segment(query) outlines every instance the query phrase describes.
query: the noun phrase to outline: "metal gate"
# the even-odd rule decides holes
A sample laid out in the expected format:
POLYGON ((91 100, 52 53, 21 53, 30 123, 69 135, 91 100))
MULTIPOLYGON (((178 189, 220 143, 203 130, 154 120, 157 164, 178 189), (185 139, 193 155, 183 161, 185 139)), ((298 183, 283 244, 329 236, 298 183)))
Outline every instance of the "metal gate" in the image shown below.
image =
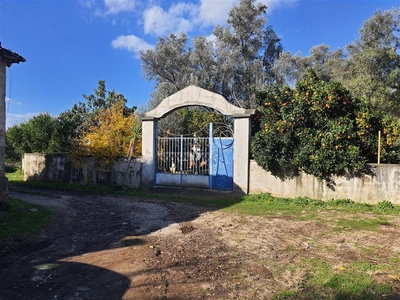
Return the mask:
POLYGON ((211 155, 210 164, 210 188, 215 189, 229 190, 233 190, 233 142, 234 144, 233 136, 233 132, 231 127, 225 125, 221 125, 214 128, 214 124, 210 124, 210 130, 211 134, 210 139, 213 143, 210 143, 211 150, 210 151, 211 155))
POLYGON ((156 184, 160 185, 181 186, 231 190, 233 189, 233 144, 232 129, 220 125, 210 124, 209 137, 190 137, 180 136, 158 137, 157 144, 156 184))

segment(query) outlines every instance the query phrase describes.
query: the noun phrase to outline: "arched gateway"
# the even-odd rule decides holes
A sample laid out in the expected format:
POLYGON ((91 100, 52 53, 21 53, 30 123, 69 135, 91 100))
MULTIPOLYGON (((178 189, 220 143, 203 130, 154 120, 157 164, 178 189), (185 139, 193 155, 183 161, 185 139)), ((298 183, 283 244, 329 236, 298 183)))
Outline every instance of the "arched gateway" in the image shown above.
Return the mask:
POLYGON ((231 104, 222 96, 199 87, 191 85, 184 89, 166 98, 153 110, 145 114, 142 118, 142 159, 143 163, 142 170, 142 184, 145 186, 152 186, 158 183, 156 182, 157 134, 157 121, 161 118, 177 109, 188 106, 203 106, 212 108, 219 111, 223 114, 234 118, 234 130, 233 137, 236 142, 233 147, 233 191, 248 193, 249 183, 249 165, 250 131, 251 129, 250 118, 254 111, 253 109, 242 109, 231 104))

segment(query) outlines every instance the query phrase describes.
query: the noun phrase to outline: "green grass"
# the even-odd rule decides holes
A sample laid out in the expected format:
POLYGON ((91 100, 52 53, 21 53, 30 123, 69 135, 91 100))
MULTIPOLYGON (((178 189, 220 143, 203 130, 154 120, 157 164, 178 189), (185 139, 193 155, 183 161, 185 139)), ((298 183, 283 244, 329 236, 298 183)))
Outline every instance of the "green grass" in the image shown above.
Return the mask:
MULTIPOLYGON (((374 215, 395 215, 400 216, 400 205, 393 205, 388 201, 381 202, 376 205, 372 205, 363 203, 357 203, 347 199, 332 200, 324 201, 305 197, 289 198, 272 197, 269 193, 260 193, 262 194, 249 195, 243 196, 241 201, 225 209, 227 211, 243 214, 259 216, 285 216, 292 217, 297 220, 313 220, 318 218, 320 212, 328 212, 344 214, 347 213, 351 214, 362 213, 371 213, 374 215)), ((369 227, 374 228, 374 223, 379 223, 379 225, 388 225, 389 223, 385 218, 381 217, 374 221, 366 221, 364 227, 369 227)), ((356 228, 355 224, 357 221, 348 220, 348 227, 352 227, 356 228)), ((338 225, 345 226, 346 220, 342 219, 338 225)))
POLYGON ((22 234, 30 234, 35 233, 47 224, 48 224, 51 213, 47 210, 40 206, 27 203, 23 201, 15 199, 8 199, 7 203, 3 204, 0 204, 0 240, 3 239, 22 234))
POLYGON ((363 299, 367 300, 380 299, 383 295, 391 293, 391 285, 387 283, 380 283, 375 280, 375 274, 391 274, 396 273, 396 267, 389 264, 372 264, 368 262, 361 261, 353 262, 339 268, 333 266, 329 263, 319 258, 313 258, 309 259, 303 259, 300 264, 296 266, 305 272, 305 276, 300 280, 298 289, 285 290, 275 293, 272 299, 276 300, 309 299, 332 299, 336 300, 355 299, 363 299))
POLYGON ((10 182, 23 182, 23 172, 21 169, 13 167, 8 166, 7 165, 5 169, 6 175, 6 176, 10 182))
POLYGON ((340 232, 340 231, 351 230, 359 230, 378 231, 381 225, 390 225, 390 222, 385 218, 381 216, 377 216, 377 217, 369 219, 367 219, 363 217, 356 217, 345 219, 342 218, 335 221, 336 223, 336 227, 335 225, 334 230, 340 232))

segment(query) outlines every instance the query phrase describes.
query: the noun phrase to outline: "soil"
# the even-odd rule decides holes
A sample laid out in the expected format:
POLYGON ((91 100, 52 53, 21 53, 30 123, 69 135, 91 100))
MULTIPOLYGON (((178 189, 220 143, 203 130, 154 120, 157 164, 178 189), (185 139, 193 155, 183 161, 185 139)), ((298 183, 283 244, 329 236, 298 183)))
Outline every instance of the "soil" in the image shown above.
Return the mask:
MULTIPOLYGON (((125 197, 33 189, 15 187, 10 189, 10 197, 42 205, 54 212, 51 224, 37 235, 26 239, 14 239, 3 242, 0 247, 9 251, 0 258, 0 299, 64 299, 68 300, 89 299, 269 299, 278 291, 289 290, 300 290, 307 274, 304 269, 287 267, 297 265, 304 259, 322 258, 338 269, 355 259, 372 263, 389 263, 394 256, 400 259, 400 218, 393 217, 388 226, 384 226, 378 231, 334 231, 329 222, 297 221, 289 217, 279 216, 267 218, 237 215, 185 203, 125 197)), ((148 192, 197 197, 239 197, 232 193, 215 193, 208 190, 159 189, 148 192)), ((396 281, 399 274, 386 274, 378 272, 372 275, 378 281, 393 281, 394 288, 391 295, 386 295, 384 299, 400 299, 400 281, 396 281)), ((322 217, 329 221, 330 215, 321 212, 322 217)), ((309 299, 306 294, 300 299, 309 299)))

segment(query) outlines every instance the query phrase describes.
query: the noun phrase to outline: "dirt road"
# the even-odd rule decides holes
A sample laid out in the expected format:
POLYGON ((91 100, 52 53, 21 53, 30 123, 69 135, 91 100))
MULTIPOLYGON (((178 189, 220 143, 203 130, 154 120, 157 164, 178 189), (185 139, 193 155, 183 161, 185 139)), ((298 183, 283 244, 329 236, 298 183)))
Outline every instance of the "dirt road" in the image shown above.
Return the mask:
MULTIPOLYGON (((305 271, 297 268, 278 268, 302 259, 322 257, 338 268, 355 257, 379 261, 390 260, 393 254, 400 253, 400 220, 391 220, 392 226, 383 227, 380 232, 334 233, 327 225, 311 221, 294 221, 287 218, 262 218, 223 213, 187 204, 123 197, 95 195, 43 190, 26 191, 15 189, 10 192, 10 197, 42 205, 55 212, 51 225, 34 238, 26 241, 18 241, 12 252, 0 258, 0 299, 60 299, 65 300, 94 299, 270 299, 275 292, 280 290, 299 289, 307 275, 305 271), (361 251, 370 246, 371 252, 361 251)), ((395 291, 387 299, 399 299, 395 291)), ((376 274, 384 281, 387 274, 376 274)))

